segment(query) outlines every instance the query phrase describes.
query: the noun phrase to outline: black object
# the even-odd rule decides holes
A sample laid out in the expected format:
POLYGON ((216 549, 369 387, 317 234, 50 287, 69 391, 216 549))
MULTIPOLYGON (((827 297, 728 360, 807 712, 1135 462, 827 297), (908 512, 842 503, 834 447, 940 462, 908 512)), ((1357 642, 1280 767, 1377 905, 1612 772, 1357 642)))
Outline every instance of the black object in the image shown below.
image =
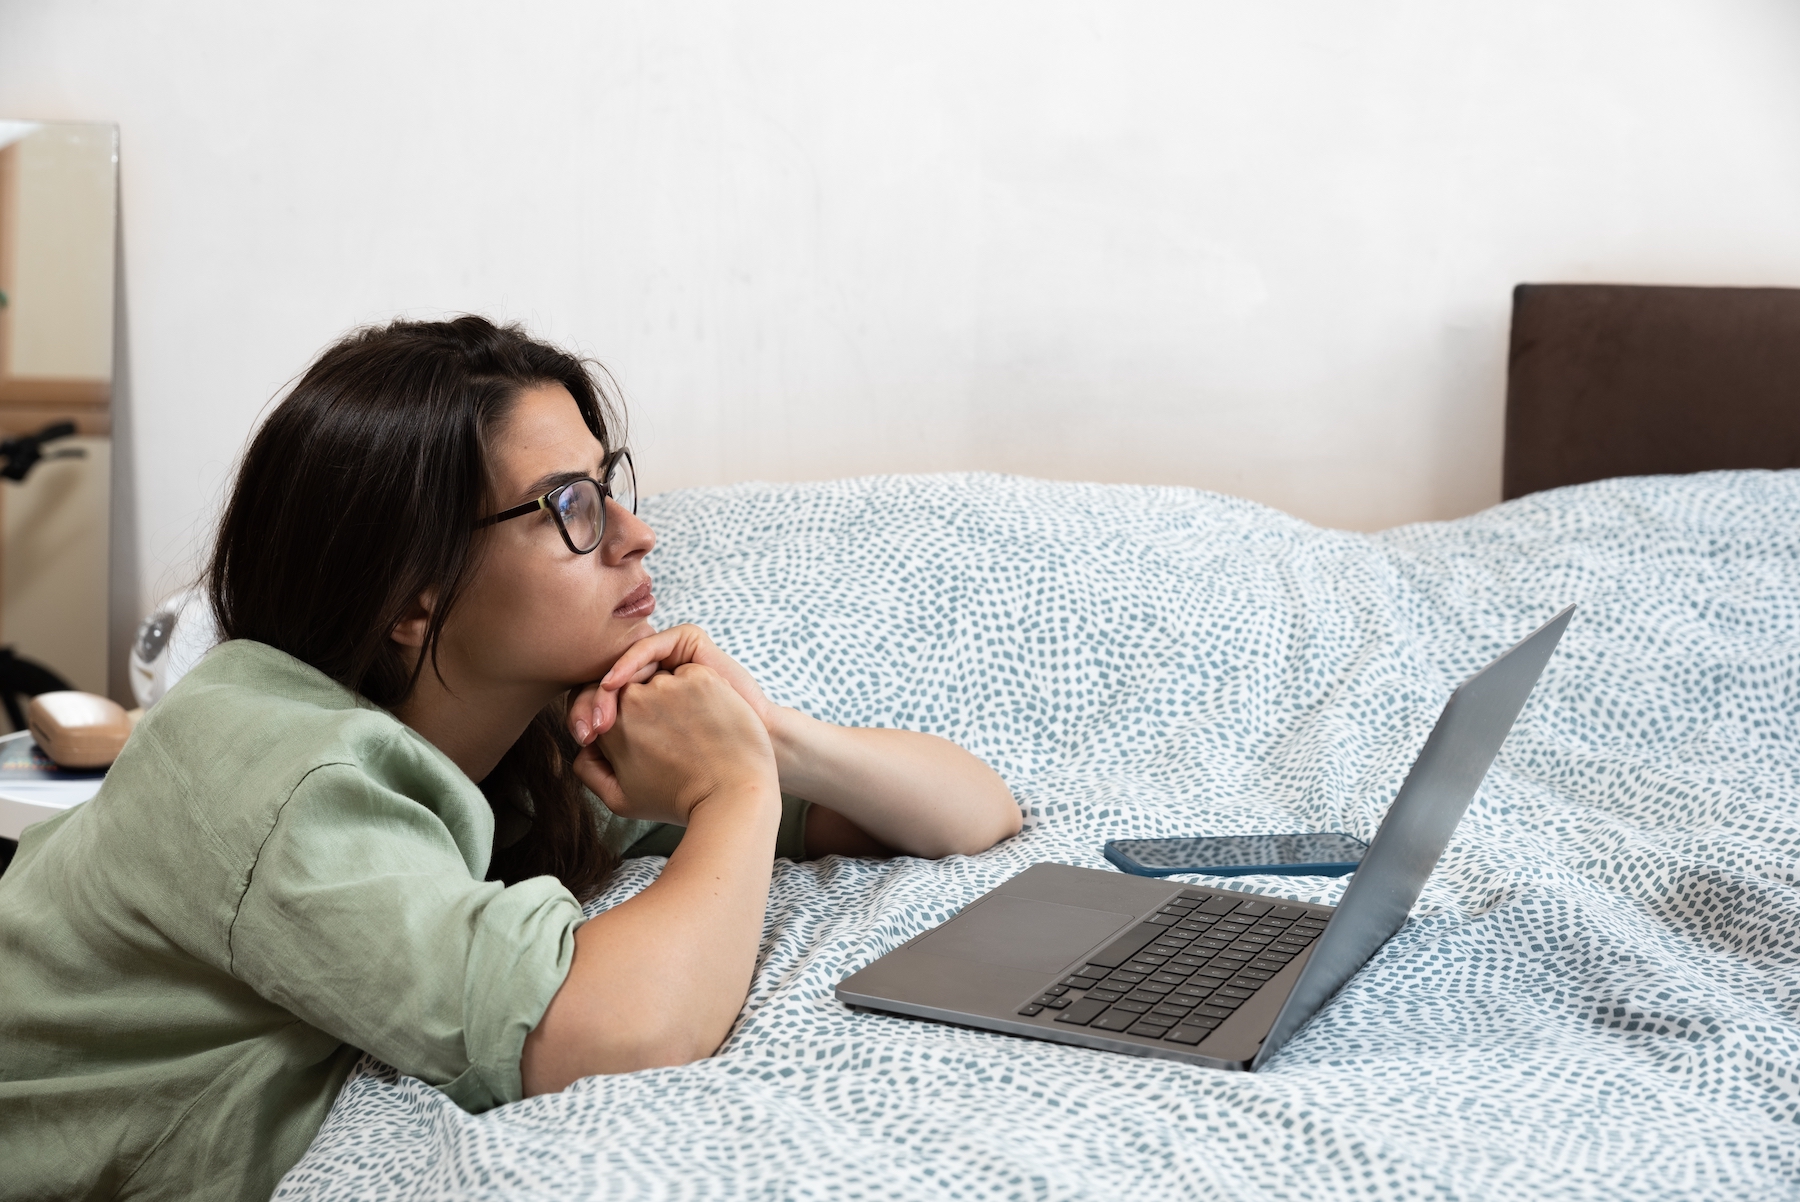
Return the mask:
POLYGON ((1800 289, 1520 284, 1514 291, 1509 355, 1502 498, 1612 477, 1716 470, 1800 468, 1800 289))
MULTIPOLYGON (((27 720, 20 697, 33 697, 42 693, 71 690, 72 686, 50 669, 33 661, 18 656, 11 647, 0 647, 0 701, 14 729, 20 731, 27 729, 27 720)), ((1 453, 5 444, 0 444, 1 453)))
MULTIPOLYGON (((0 440, 0 478, 16 481, 23 481, 33 466, 46 457, 43 450, 44 444, 74 435, 78 430, 73 422, 63 421, 48 425, 35 434, 0 440)), ((85 453, 76 447, 53 454, 49 458, 80 457, 85 453)))
POLYGON ((1105 858, 1124 872, 1158 878, 1183 872, 1218 876, 1261 874, 1342 876, 1354 870, 1367 849, 1366 842, 1341 832, 1314 832, 1308 833, 1111 840, 1102 847, 1105 858))
MULTIPOLYGON (((1107 1031, 1120 1031, 1181 1045, 1195 1046, 1246 1003, 1318 937, 1326 923, 1300 906, 1271 907, 1250 898, 1236 899, 1192 891, 1173 897, 1154 915, 1089 958, 1083 968, 1065 979, 1055 1022, 1107 1031), (1182 953, 1148 978, 1116 965, 1135 963, 1146 931, 1153 931, 1157 947, 1182 953), (1228 944, 1207 938, 1224 913, 1256 924, 1228 944), (1171 919, 1174 926, 1157 925, 1158 919, 1171 919), (1274 937, 1249 934, 1251 930, 1270 932, 1274 937)), ((1042 996, 1017 1011, 1023 1017, 1035 1016, 1049 1005, 1042 996)))

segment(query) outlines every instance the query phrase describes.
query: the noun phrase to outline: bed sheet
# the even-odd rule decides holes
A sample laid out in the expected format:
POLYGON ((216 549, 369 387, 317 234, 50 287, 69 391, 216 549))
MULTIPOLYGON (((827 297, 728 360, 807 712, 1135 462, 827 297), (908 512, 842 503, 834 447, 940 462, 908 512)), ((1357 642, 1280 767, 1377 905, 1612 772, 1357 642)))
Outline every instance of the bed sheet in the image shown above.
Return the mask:
MULTIPOLYGON (((962 742, 1002 771, 1028 815, 1022 835, 976 858, 778 864, 756 980, 737 1027, 718 1055, 699 1064, 580 1082, 568 1090, 471 1117, 425 1085, 365 1061, 277 1197, 318 1201, 357 1198, 1651 1198, 1795 1196, 1800 1174, 1800 471, 1612 480, 1528 497, 1464 519, 1365 535, 1321 529, 1254 503, 1193 490, 1052 483, 980 474, 686 491, 647 499, 661 622, 696 621, 755 672, 773 698, 835 722, 931 730, 962 742), (1334 829, 1371 836, 1452 687, 1569 601, 1581 609, 1406 925, 1262 1073, 1228 1073, 847 1010, 831 994, 839 980, 1038 860, 1102 868, 1107 837, 1334 829)), ((1326 878, 1185 879, 1331 903, 1344 883, 1326 878)), ((662 860, 628 863, 593 909, 615 905, 652 880, 662 860)))

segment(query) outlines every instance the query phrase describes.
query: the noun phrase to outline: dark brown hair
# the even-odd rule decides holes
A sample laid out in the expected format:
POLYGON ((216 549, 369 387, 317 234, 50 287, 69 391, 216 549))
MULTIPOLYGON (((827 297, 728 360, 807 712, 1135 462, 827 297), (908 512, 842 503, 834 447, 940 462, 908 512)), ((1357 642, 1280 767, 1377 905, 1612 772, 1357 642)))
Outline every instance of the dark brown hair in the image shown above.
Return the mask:
MULTIPOLYGON (((485 462, 488 442, 523 389, 554 382, 568 389, 590 430, 608 449, 622 445, 621 413, 602 368, 479 316, 440 322, 399 321, 356 331, 325 350, 258 429, 240 465, 208 568, 206 586, 222 639, 254 639, 302 660, 378 705, 392 709, 407 696, 428 661, 434 667, 441 630, 474 569, 474 523, 494 506, 485 462), (389 634, 428 588, 437 594, 422 653, 409 656, 389 634)), ((496 812, 498 833, 530 824, 523 836, 495 850, 489 876, 508 883, 553 874, 583 901, 597 893, 617 859, 599 839, 597 822, 571 766, 576 749, 564 726, 564 700, 541 711, 480 787, 496 812)))

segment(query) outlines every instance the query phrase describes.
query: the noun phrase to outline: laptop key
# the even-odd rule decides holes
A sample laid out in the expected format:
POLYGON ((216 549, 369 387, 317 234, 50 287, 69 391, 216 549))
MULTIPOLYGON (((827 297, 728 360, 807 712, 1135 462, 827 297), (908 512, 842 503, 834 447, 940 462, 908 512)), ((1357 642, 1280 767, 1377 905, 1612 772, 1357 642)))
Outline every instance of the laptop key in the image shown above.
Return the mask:
POLYGON ((1169 1003, 1165 1003, 1152 1008, 1150 1013, 1169 1018, 1174 1022, 1186 1017, 1191 1010, 1192 1006, 1173 1005, 1169 1003))
POLYGON ((1021 1007, 1017 1012, 1020 1016, 1031 1016, 1040 1013, 1044 1008, 1042 1005, 1034 1002, 1021 1007))
POLYGON ((1137 1022, 1138 1016, 1133 1013, 1113 1010, 1106 1013, 1091 1024, 1094 1029, 1113 1031, 1124 1031, 1137 1022))
POLYGON ((1134 1000, 1127 998, 1114 1003, 1114 1008, 1122 1012, 1137 1014, 1147 1013, 1153 1008, 1152 1003, 1134 1000))
POLYGON ((1174 985, 1180 985, 1186 983, 1188 977, 1186 973, 1158 972, 1148 979, 1153 982, 1174 985))
POLYGON ((1195 1013, 1204 1017, 1215 1018, 1222 1020, 1231 1017, 1234 1008, 1219 1007, 1208 1004, 1198 1008, 1195 1013))
POLYGON ((1119 983, 1133 985, 1145 980, 1148 974, 1131 972, 1122 969, 1111 974, 1107 979, 1119 983))
POLYGON ((1198 912, 1219 915, 1230 913, 1237 906, 1237 899, 1227 896, 1216 896, 1197 907, 1198 912))
POLYGON ((1166 1041, 1190 1045, 1198 1044, 1212 1033, 1208 1030, 1187 1026, 1179 1025, 1166 1032, 1162 1038, 1166 1041))
POLYGON ((1152 1038, 1161 1038, 1170 1028, 1170 1024, 1166 1022, 1153 1022, 1144 1020, 1134 1024, 1127 1029, 1127 1033, 1152 1038))
POLYGON ((1126 995, 1127 1000, 1147 1002, 1152 1005, 1159 1003, 1164 995, 1153 991, 1147 991, 1139 989, 1126 995))
POLYGON ((1068 1007, 1056 1016, 1056 1021, 1078 1025, 1087 1025, 1108 1009, 1109 1003, 1092 998, 1084 998, 1068 1007))
POLYGON ((1239 1001, 1246 1001, 1254 995, 1254 991, 1241 988, 1234 985, 1228 985, 1216 991, 1213 996, 1215 1003, 1222 998, 1233 998, 1239 1001))
POLYGON ((1104 1001, 1110 1003, 1124 996, 1124 991, 1104 989, 1096 989, 1088 991, 1086 997, 1104 1001))
POLYGON ((1061 996, 1042 1003, 1048 1008, 1055 1009, 1063 1009, 1069 1006, 1073 1003, 1074 999, 1066 996, 1061 996))
POLYGON ((1090 957, 1088 964, 1109 968, 1116 968, 1163 933, 1163 927, 1145 922, 1132 928, 1099 952, 1090 957))

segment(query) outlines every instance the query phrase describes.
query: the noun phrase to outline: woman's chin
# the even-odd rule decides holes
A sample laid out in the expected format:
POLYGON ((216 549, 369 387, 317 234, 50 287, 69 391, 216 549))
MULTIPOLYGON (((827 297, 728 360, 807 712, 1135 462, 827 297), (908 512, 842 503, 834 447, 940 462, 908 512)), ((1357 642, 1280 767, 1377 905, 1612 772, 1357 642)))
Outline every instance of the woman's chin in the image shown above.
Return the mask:
POLYGON ((592 675, 583 679, 592 681, 600 679, 637 643, 657 633, 648 618, 644 617, 620 624, 625 626, 612 648, 597 659, 592 675))
POLYGON ((648 615, 634 619, 626 635, 628 641, 625 648, 621 650, 620 655, 641 640, 652 636, 659 632, 652 624, 648 615))

